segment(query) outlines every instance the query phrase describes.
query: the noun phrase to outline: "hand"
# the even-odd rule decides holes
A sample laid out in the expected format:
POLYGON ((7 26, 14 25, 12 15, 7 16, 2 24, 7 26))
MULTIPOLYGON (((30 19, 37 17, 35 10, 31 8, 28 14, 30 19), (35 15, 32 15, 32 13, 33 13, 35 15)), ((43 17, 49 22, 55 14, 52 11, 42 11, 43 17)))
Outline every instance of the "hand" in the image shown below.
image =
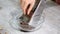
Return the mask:
POLYGON ((24 13, 24 14, 28 14, 28 16, 31 11, 35 3, 35 0, 20 0, 20 4, 22 9, 24 13))

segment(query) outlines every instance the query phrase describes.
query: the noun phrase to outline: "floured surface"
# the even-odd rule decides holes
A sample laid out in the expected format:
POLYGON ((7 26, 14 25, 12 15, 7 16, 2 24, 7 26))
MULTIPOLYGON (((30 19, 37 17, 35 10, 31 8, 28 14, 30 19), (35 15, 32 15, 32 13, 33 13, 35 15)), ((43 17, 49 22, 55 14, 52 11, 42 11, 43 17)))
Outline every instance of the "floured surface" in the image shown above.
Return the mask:
POLYGON ((59 9, 60 6, 56 5, 54 6, 53 4, 49 3, 48 7, 44 10, 45 16, 45 21, 40 29, 34 32, 26 33, 18 31, 14 29, 10 26, 8 22, 11 18, 11 14, 9 14, 13 11, 15 11, 19 4, 20 3, 16 3, 18 2, 20 1, 16 0, 17 2, 16 2, 13 0, 0 0, 0 25, 3 25, 10 33, 11 34, 60 34, 60 7, 59 9))

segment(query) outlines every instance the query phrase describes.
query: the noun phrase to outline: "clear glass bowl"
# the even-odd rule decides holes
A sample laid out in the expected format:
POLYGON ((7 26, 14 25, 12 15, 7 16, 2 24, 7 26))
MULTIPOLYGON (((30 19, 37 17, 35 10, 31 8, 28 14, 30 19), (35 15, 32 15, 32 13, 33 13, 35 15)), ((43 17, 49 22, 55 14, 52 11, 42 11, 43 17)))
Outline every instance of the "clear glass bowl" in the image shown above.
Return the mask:
MULTIPOLYGON (((19 9, 15 10, 14 12, 11 12, 11 16, 13 17, 11 19, 9 22, 12 28, 16 29, 16 30, 19 30, 19 31, 24 31, 24 32, 35 31, 35 30, 38 30, 41 26, 44 21, 44 14, 42 14, 43 13, 43 10, 45 6, 44 6, 44 0, 40 2, 39 6, 37 7, 36 11, 34 13, 30 21, 29 21, 29 23, 27 24, 26 23, 23 23, 23 25, 21 25, 22 23, 21 23, 22 22, 20 18, 23 15, 23 13, 21 9, 19 10, 19 9), (41 5, 41 8, 40 8, 40 5, 41 5), (40 8, 40 9, 39 9, 40 8), (40 10, 40 11, 39 11, 40 10)), ((25 19, 27 18, 27 17, 25 19)))

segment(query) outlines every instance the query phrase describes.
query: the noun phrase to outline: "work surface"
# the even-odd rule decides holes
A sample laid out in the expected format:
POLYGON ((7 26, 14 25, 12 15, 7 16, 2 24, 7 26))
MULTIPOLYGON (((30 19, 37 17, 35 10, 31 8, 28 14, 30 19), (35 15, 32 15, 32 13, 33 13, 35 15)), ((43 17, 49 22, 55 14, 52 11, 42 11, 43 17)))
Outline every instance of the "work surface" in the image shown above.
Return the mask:
POLYGON ((16 9, 19 5, 19 1, 15 0, 17 1, 11 0, 0 0, 0 25, 4 26, 5 29, 8 30, 9 33, 7 34, 60 34, 60 6, 58 5, 56 5, 52 2, 47 2, 47 6, 46 4, 47 7, 45 8, 43 13, 45 13, 45 17, 44 15, 45 19, 45 20, 42 26, 39 30, 32 32, 25 33, 23 32, 18 31, 14 29, 10 26, 9 21, 11 18, 11 13, 10 15, 11 12, 16 10, 16 9))

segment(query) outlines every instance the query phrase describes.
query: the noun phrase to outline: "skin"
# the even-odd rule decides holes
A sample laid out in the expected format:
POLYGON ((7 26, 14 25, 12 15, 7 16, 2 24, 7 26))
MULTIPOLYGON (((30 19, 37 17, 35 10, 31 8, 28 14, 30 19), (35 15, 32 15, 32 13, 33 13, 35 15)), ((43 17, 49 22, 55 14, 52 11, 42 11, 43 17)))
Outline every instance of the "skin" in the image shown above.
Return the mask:
MULTIPOLYGON (((20 0, 20 4, 22 9, 24 13, 25 14, 29 15, 35 3, 35 0, 20 0), (29 8, 28 6, 29 4, 30 4, 29 8), (28 7, 28 9, 26 8, 28 7)), ((54 0, 59 4, 60 4, 60 0, 54 0)))
POLYGON ((35 0, 20 0, 20 4, 22 9, 25 15, 27 12, 27 15, 29 15, 35 3, 35 0), (29 8, 28 6, 29 4, 29 8))

